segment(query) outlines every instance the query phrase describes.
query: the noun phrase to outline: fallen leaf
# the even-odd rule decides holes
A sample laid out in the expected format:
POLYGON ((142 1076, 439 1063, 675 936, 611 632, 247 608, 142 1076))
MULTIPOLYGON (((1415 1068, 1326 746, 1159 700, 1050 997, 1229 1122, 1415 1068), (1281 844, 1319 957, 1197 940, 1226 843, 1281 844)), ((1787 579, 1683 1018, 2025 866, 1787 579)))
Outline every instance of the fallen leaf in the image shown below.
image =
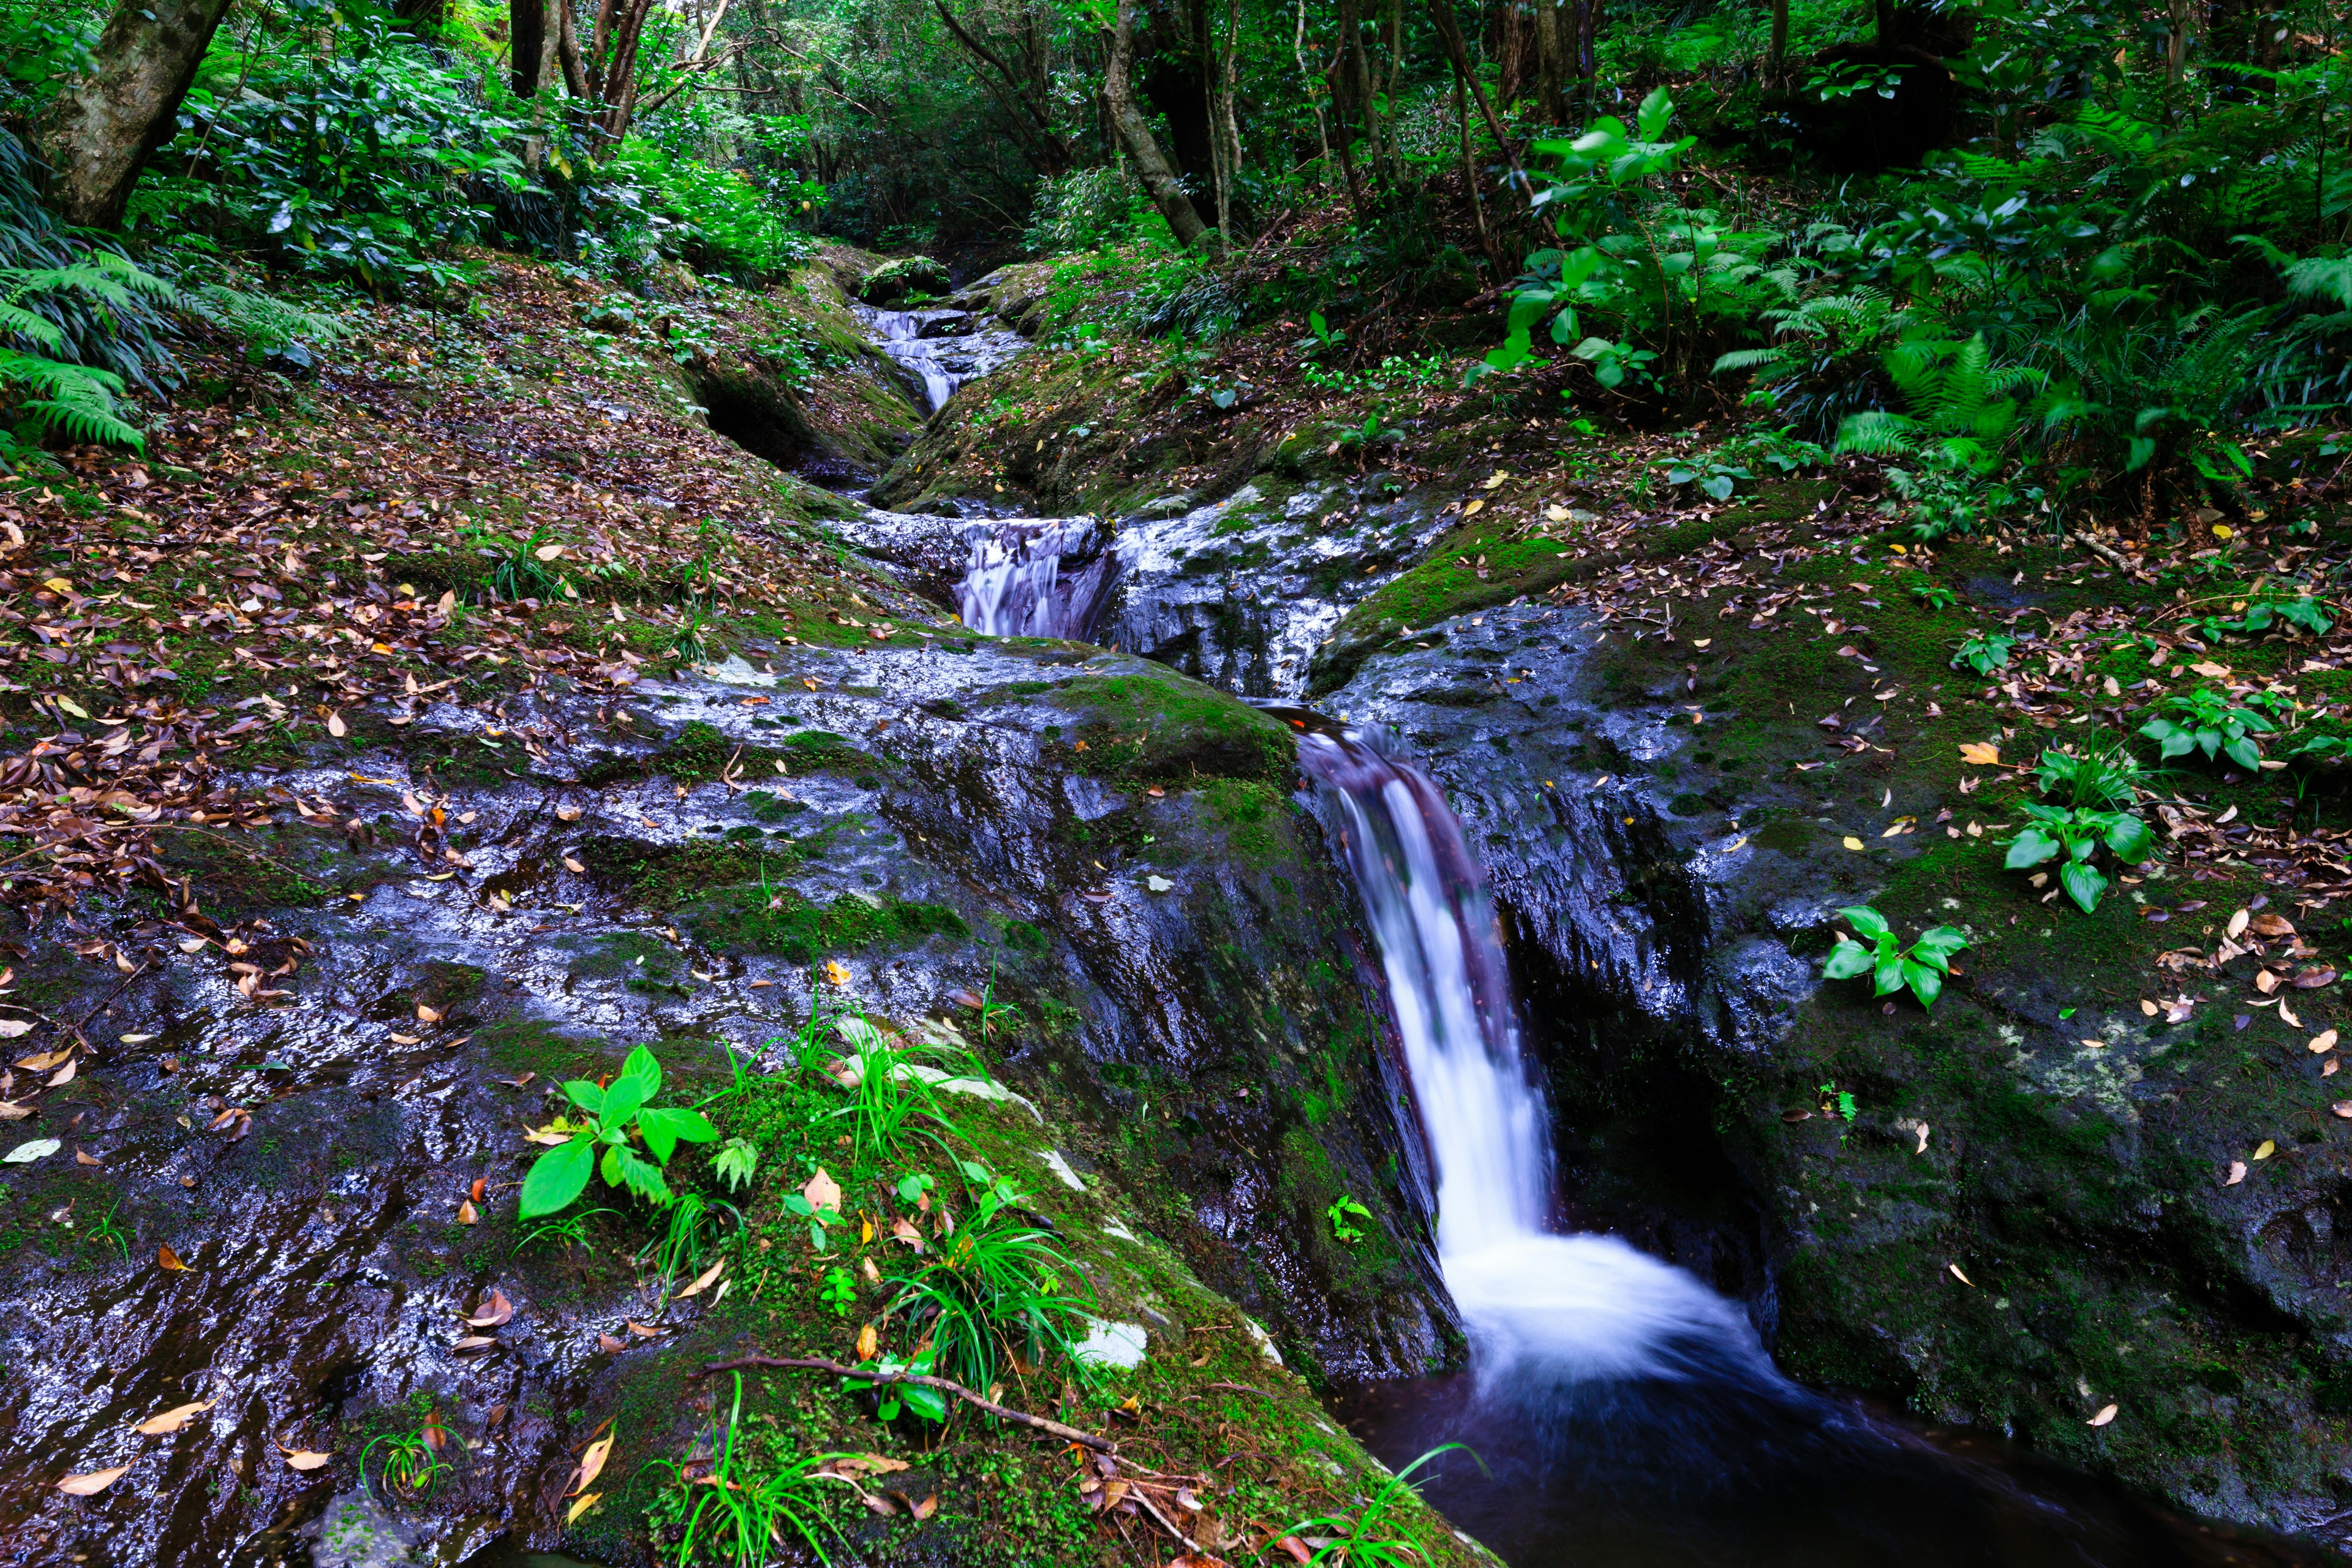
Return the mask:
POLYGON ((2254 1152, 2252 1157, 2256 1162, 2267 1160, 2274 1154, 2277 1147, 2273 1140, 2264 1140, 2254 1152))
POLYGON ((666 1328, 658 1326, 648 1326, 631 1320, 625 1320, 625 1325, 631 1334, 637 1337, 648 1339, 658 1336, 667 1331, 666 1328))
POLYGON ((2331 966, 2303 969, 2295 976, 2293 983, 2297 989, 2317 989, 2332 984, 2337 979, 2337 972, 2331 966))
POLYGON ((801 1189, 801 1195, 815 1210, 837 1210, 842 1197, 842 1190, 823 1167, 819 1167, 801 1189))
POLYGON ((2248 925, 2254 934, 2264 937, 2285 937, 2295 935, 2295 927, 2282 916, 2267 911, 2252 918, 2248 925))
POLYGON ((579 821, 583 814, 583 809, 576 805, 567 804, 557 807, 555 814, 559 820, 568 822, 579 821))
POLYGON ((2086 1425, 2093 1427, 2102 1427, 2113 1422, 2118 1414, 2118 1406, 2113 1403, 2105 1406, 2087 1421, 2086 1425))
POLYGON ((716 1280, 725 1267, 726 1259, 722 1258, 677 1294, 680 1300, 697 1295, 716 1280))
POLYGON ((449 1348, 455 1352, 471 1353, 494 1348, 499 1342, 493 1336, 469 1335, 453 1342, 449 1348))
POLYGON ((625 1342, 619 1338, 600 1331, 597 1341, 599 1351, 607 1353, 618 1352, 625 1348, 625 1342))
POLYGON ((1998 745, 1980 742, 1961 743, 1958 749, 1963 760, 1971 765, 1983 766, 1996 766, 2000 763, 1998 745))
POLYGON ((2249 1167, 2243 1161, 2231 1161, 2229 1165, 2224 1186, 2240 1184, 2245 1178, 2249 1167))
POLYGON ((463 1320, 468 1326, 480 1328, 503 1326, 511 1321, 513 1314, 512 1303, 494 1286, 487 1301, 478 1305, 475 1314, 463 1320))
POLYGON ((1851 851, 1863 851, 1865 847, 1862 840, 1857 837, 1849 835, 1843 838, 1843 847, 1851 851))
POLYGON ((567 1510, 567 1525, 576 1522, 579 1518, 598 1503, 602 1493, 585 1493, 574 1500, 567 1510))
POLYGON ((147 1436, 161 1436, 178 1432, 195 1415, 215 1407, 215 1400, 184 1405, 166 1411, 140 1423, 132 1428, 138 1434, 147 1436))
POLYGON ((566 869, 575 874, 585 874, 586 868, 584 865, 567 854, 561 861, 566 869))
POLYGON ((890 1232, 893 1237, 908 1245, 919 1256, 925 1249, 923 1240, 919 1233, 907 1219, 901 1217, 893 1220, 890 1232))
POLYGON ((836 961, 828 960, 823 968, 825 977, 829 984, 838 988, 845 988, 850 984, 852 976, 847 968, 836 961))
POLYGON ((58 1139, 47 1139, 28 1142, 18 1145, 4 1156, 0 1156, 0 1163, 29 1163, 58 1152, 62 1145, 58 1139))
POLYGON ((1948 1263, 1948 1268, 1950 1273, 1964 1285, 1973 1288, 1973 1283, 1956 1263, 1948 1263))
POLYGON ((579 1496, 600 1475, 615 1440, 614 1435, 608 1435, 588 1446, 583 1454, 572 1483, 566 1489, 565 1496, 579 1496))
POLYGON ((2152 1017, 2157 1016, 2159 1011, 2158 1005, 2154 1002, 2147 999, 2142 999, 2139 1005, 2144 1016, 2152 1017))
POLYGON ((67 1060, 70 1056, 72 1047, 68 1047, 37 1054, 18 1060, 13 1064, 16 1068, 34 1073, 46 1072, 67 1060))
POLYGON ((29 1032, 34 1026, 32 1022, 16 1019, 0 1019, 0 1038, 17 1038, 29 1032))
POLYGON ((2225 929, 2225 935, 2233 941, 2245 931, 2251 921, 2250 910, 2241 908, 2231 915, 2225 929))
POLYGON ((2279 1004, 2278 1015, 2282 1022, 2291 1027, 2301 1027, 2301 1020, 2283 998, 2279 1004))
POLYGON ((340 738, 348 734, 348 729, 339 712, 331 712, 326 721, 326 727, 331 735, 340 738))
POLYGON ((478 1212, 470 1199, 462 1200, 455 1216, 457 1224, 467 1226, 472 1226, 478 1222, 478 1212))
POLYGON ((1291 1557, 1298 1564, 1307 1564, 1312 1559, 1313 1553, 1296 1535, 1286 1535, 1275 1543, 1276 1548, 1291 1557))
POLYGON ((2331 1049, 2336 1045, 2338 1038, 2338 1031, 2331 1027, 2312 1038, 2308 1043, 2308 1049, 2314 1053, 2320 1053, 2331 1049))
POLYGON ((123 1476, 130 1467, 127 1465, 84 1474, 69 1475, 57 1484, 59 1490, 72 1496, 83 1497, 93 1495, 109 1488, 123 1476))
POLYGON ((419 1002, 415 1008, 415 1016, 420 1022, 429 1024, 441 1022, 445 1016, 443 1011, 433 1008, 419 1002))
POLYGON ((878 1334, 875 1324, 869 1321, 862 1326, 856 1341, 856 1352, 857 1359, 862 1362, 873 1359, 878 1347, 878 1334))
POLYGON ((331 1452, 289 1448, 282 1442, 278 1445, 289 1468, 303 1472, 318 1469, 330 1462, 332 1457, 331 1452))

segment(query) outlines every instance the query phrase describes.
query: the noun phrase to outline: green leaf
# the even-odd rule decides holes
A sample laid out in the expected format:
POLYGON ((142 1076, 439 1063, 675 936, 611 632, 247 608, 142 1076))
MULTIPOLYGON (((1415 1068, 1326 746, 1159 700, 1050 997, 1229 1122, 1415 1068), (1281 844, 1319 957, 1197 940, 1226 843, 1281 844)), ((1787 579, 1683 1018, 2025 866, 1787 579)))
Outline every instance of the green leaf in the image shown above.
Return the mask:
POLYGON ((1636 111, 1636 128, 1640 140, 1654 142, 1664 140, 1671 121, 1674 105, 1667 89, 1662 84, 1644 98, 1636 111))
POLYGON ((2098 870, 2085 863, 2071 861, 2060 868, 2059 876, 2062 886, 2074 903, 2087 914, 2095 912, 2101 897, 2108 885, 2107 880, 2098 870))
POLYGON ((1904 984, 1903 961, 1900 957, 1882 949, 1874 972, 1874 994, 1884 996, 1901 989, 1904 984))
POLYGON ((2011 844, 2004 861, 2004 868, 2015 870, 2026 868, 2041 864, 2060 853, 2062 846, 2058 840, 2038 828, 2030 827, 2021 831, 2011 844))
POLYGON ((2260 750, 2250 737, 2242 736, 2221 749, 2232 763, 2251 773, 2260 771, 2260 750))
POLYGON ((898 1386, 898 1396, 909 1412, 923 1419, 935 1422, 944 1421, 947 1415, 946 1397, 938 1391, 919 1385, 902 1384, 898 1386))
POLYGON ((605 1090, 593 1083, 583 1080, 569 1080, 563 1086, 565 1094, 574 1105, 601 1119, 605 1100, 605 1090))
POLYGON ((717 1141, 719 1130, 698 1110, 676 1108, 647 1108, 639 1112, 636 1124, 646 1137, 647 1146, 665 1165, 677 1142, 702 1143, 717 1141))
POLYGON ((578 1198, 587 1184, 593 1166, 595 1144, 585 1135, 576 1134, 568 1142, 542 1153, 527 1174, 520 1194, 519 1218, 525 1221, 559 1211, 578 1198))
POLYGON ((2117 814, 2105 837, 2106 846, 2120 862, 2136 863, 2147 858, 2154 847, 2153 831, 2144 820, 2130 815, 2117 814))
POLYGON ((1936 969, 1923 963, 1906 960, 1903 966, 1904 979, 1924 1008, 1931 1010, 1940 994, 1944 976, 1936 969))
POLYGON ((639 1079, 645 1085, 638 1102, 649 1101, 658 1091, 662 1082, 662 1072, 656 1058, 648 1047, 641 1045, 634 1048, 625 1059, 622 1070, 622 1077, 639 1079))
POLYGON ((1890 923, 1871 906, 1850 906, 1840 908, 1836 912, 1850 922, 1855 931, 1864 938, 1875 939, 1891 934, 1890 923))
POLYGON ((1839 942, 1824 962, 1823 977, 1830 980, 1840 980, 1855 977, 1870 972, 1874 965, 1874 960, 1866 949, 1851 942, 1839 942))
POLYGON ((660 1206, 667 1206, 673 1199, 658 1167, 625 1149, 607 1149, 605 1158, 608 1183, 624 1187, 634 1195, 660 1206))
POLYGON ((1940 970, 1948 968, 1950 956, 1969 946, 1968 937, 1956 927, 1940 926, 1924 932, 1914 945, 1913 955, 1920 961, 1940 970))
POLYGON ((644 1079, 625 1072, 605 1088, 600 1120, 608 1129, 623 1128, 637 1114, 646 1094, 644 1079))

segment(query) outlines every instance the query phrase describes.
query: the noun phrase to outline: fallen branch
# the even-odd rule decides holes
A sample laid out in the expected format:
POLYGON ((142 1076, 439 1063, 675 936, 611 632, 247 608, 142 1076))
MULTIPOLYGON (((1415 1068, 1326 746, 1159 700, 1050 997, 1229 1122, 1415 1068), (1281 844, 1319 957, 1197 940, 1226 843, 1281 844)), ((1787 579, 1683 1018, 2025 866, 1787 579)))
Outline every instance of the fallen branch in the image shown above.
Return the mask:
POLYGON ((760 1367, 822 1372, 873 1384, 912 1384, 950 1394, 1002 1420, 1024 1426, 1108 1455, 1117 1452, 1113 1441, 1048 1418, 1007 1407, 956 1382, 927 1374, 861 1369, 823 1357, 784 1358, 753 1354, 725 1362, 708 1363, 689 1376, 698 1377, 750 1367, 760 1367))
POLYGON ((2075 542, 2116 569, 2128 573, 2136 570, 2134 563, 2113 549, 2084 531, 2075 531, 2070 536, 2075 542))

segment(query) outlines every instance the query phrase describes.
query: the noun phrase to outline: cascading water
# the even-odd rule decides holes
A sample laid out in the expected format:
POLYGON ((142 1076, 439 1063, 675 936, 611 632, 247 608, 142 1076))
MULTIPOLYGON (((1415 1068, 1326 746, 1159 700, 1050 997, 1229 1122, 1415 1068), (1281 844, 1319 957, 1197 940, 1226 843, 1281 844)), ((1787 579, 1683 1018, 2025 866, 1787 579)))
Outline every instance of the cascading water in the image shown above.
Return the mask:
POLYGON ((1437 1244, 1443 1272, 1470 1336, 1480 1382, 1692 1375, 1701 1371, 1779 1383, 1743 1313, 1687 1274, 1608 1237, 1556 1235, 1548 1228, 1552 1161, 1545 1108, 1526 1073, 1508 969, 1482 868, 1436 784, 1364 731, 1309 732, 1300 740, 1301 765, 1326 787, 1339 821, 1339 840, 1379 948, 1437 1180, 1437 1244))
POLYGON ((993 636, 1085 637, 1117 572, 1108 531, 1093 517, 998 520, 971 523, 966 531, 970 552, 964 574, 954 590, 960 617, 967 626, 993 636))
POLYGON ((1300 736, 1301 768, 1323 786, 1328 819, 1378 945, 1436 1180, 1438 1259, 1471 1344, 1470 1373, 1364 1388, 1347 1403, 1349 1420, 1392 1466, 1457 1442, 1478 1457, 1443 1456, 1423 1472, 1433 1502, 1517 1568, 2141 1568, 2307 1561, 2295 1552, 2166 1517, 2101 1484, 1969 1438, 1937 1443, 1790 1384, 1770 1363, 1744 1312, 1688 1274, 1611 1237, 1551 1231, 1552 1160, 1545 1108, 1526 1070, 1507 964, 1483 871, 1437 784, 1369 731, 1317 728, 1300 736))

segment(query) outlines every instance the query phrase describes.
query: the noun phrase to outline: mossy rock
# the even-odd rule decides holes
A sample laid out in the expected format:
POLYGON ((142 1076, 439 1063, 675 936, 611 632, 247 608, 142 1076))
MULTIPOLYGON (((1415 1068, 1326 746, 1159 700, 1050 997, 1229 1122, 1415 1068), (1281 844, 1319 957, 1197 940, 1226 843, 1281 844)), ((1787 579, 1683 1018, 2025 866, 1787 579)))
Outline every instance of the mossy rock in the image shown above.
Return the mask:
POLYGON ((1068 743, 1076 771, 1142 782, 1211 777, 1274 783, 1288 779, 1295 770, 1296 742, 1282 724, 1234 698, 1178 676, 1139 672, 1081 676, 1055 689, 1045 700, 1081 717, 1068 743))
POLYGON ((858 288, 858 298, 869 305, 888 306, 914 295, 935 296, 945 294, 953 285, 946 266, 931 258, 918 255, 898 258, 884 265, 863 279, 858 288))

